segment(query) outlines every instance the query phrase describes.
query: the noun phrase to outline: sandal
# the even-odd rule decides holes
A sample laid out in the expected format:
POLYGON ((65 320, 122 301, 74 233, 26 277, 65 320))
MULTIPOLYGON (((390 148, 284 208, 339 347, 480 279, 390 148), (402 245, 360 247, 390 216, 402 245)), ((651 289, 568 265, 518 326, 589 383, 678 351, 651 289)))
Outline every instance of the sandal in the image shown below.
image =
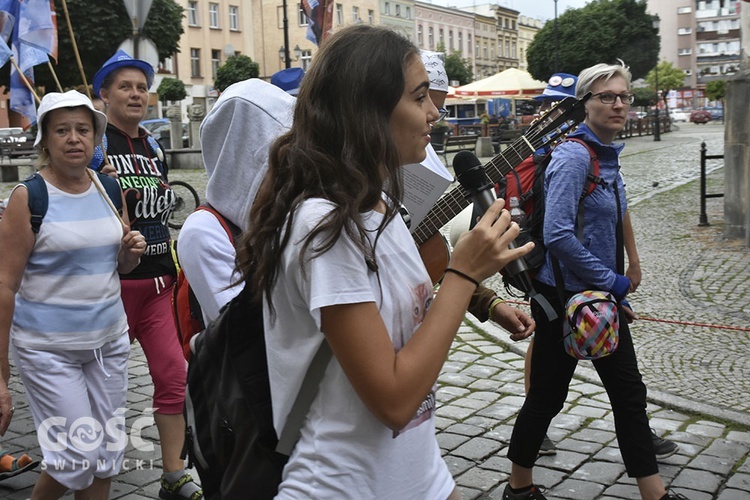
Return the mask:
POLYGON ((40 462, 32 459, 29 455, 25 454, 21 455, 18 459, 9 454, 0 451, 0 481, 13 477, 22 473, 36 468, 40 462))
POLYGON ((179 478, 175 483, 171 483, 162 477, 161 480, 161 487, 159 493, 159 498, 165 500, 199 500, 203 499, 203 493, 200 487, 188 497, 180 493, 182 487, 186 484, 194 481, 192 477, 188 472, 179 478))

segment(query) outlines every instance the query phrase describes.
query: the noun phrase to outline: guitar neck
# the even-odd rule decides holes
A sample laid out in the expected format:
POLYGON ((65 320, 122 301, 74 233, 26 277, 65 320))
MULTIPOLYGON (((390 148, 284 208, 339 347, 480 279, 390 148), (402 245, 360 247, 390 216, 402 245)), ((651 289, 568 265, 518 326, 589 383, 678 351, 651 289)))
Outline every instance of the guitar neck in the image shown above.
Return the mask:
MULTIPOLYGON (((435 234, 446 224, 455 217, 470 204, 467 191, 459 185, 442 196, 430 210, 414 231, 412 235, 418 245, 422 244, 435 234)), ((486 174, 493 183, 498 183, 517 165, 521 163, 525 158, 534 152, 534 148, 525 137, 521 136, 499 154, 492 158, 484 167, 486 174)))

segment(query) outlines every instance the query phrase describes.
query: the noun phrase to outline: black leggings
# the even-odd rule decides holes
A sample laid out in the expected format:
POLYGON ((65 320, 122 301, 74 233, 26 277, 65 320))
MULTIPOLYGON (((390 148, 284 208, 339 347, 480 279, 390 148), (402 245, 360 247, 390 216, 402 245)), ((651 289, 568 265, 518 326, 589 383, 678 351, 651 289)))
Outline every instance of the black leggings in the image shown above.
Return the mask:
MULTIPOLYGON (((532 313, 537 325, 532 356, 530 389, 515 424, 507 457, 514 463, 525 468, 533 468, 542 441, 552 419, 560 412, 566 399, 570 382, 578 361, 566 353, 562 343, 562 310, 555 288, 536 282, 535 289, 547 298, 558 314, 558 319, 550 322, 540 307, 532 302, 532 313)), ((658 471, 646 410, 646 389, 639 371, 630 330, 623 314, 620 313, 619 345, 615 353, 597 360, 593 364, 608 394, 613 410, 616 434, 622 456, 628 475, 635 478, 653 475, 658 471)))

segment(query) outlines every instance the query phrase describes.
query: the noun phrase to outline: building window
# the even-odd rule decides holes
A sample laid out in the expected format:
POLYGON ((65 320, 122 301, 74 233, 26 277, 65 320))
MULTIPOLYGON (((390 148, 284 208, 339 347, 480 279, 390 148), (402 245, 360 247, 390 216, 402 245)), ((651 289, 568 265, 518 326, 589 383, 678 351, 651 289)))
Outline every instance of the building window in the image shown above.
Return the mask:
POLYGON ((299 3, 298 6, 298 25, 301 26, 307 26, 308 24, 308 19, 305 13, 301 3, 299 3))
POLYGON ((384 14, 386 15, 390 15, 390 4, 389 2, 385 2, 384 7, 384 14))
POLYGON ((211 52, 212 77, 215 81, 217 75, 217 71, 221 63, 221 50, 212 49, 211 52))
POLYGON ((304 71, 308 70, 311 64, 312 60, 312 51, 308 49, 306 50, 302 50, 301 53, 300 62, 301 60, 301 66, 304 71))
POLYGON ((692 69, 685 69, 684 71, 686 76, 691 76, 692 74, 692 69))
POLYGON ((399 4, 395 4, 395 15, 396 17, 400 17, 401 15, 401 5, 399 4))
POLYGON ((438 42, 439 44, 444 46, 444 32, 443 28, 440 28, 439 31, 439 37, 438 42))
POLYGON ((200 52, 199 48, 190 48, 191 66, 191 76, 195 78, 201 78, 200 52))
POLYGON ((512 58, 515 59, 517 58, 517 53, 516 42, 512 42, 512 58))
POLYGON ((199 26, 198 9, 198 1, 188 1, 188 22, 189 26, 199 26))
POLYGON ((679 28, 678 31, 678 35, 688 35, 692 33, 692 28, 688 28, 679 28))
POLYGON ((374 10, 370 9, 368 11, 368 21, 370 25, 373 25, 375 23, 374 16, 374 10))
POLYGON ((209 28, 219 29, 219 3, 209 3, 209 28))
POLYGON ((678 55, 680 56, 687 55, 691 55, 692 53, 692 49, 690 48, 680 48, 682 49, 678 49, 678 55))
POLYGON ((158 67, 159 73, 167 73, 174 74, 174 61, 172 57, 167 57, 164 61, 160 62, 158 67))
POLYGON ((337 26, 339 26, 343 25, 344 19, 343 9, 343 5, 337 3, 336 6, 336 20, 337 26))
POLYGON ((463 52, 464 47, 463 46, 463 34, 462 32, 458 32, 458 50, 459 52, 463 52))
POLYGON ((406 19, 411 19, 411 10, 409 6, 407 6, 406 9, 406 19))
POLYGON ((229 29, 232 31, 239 31, 239 7, 237 6, 229 5, 229 29))
POLYGON ((686 7, 678 7, 677 12, 677 14, 687 14, 692 12, 692 7, 688 6, 686 7))
POLYGON ((434 50, 434 31, 433 27, 429 27, 428 32, 428 48, 432 50, 433 48, 434 50))
POLYGON ((359 23, 360 21, 359 12, 359 8, 358 6, 354 6, 352 7, 352 11, 353 19, 354 23, 359 23))
POLYGON ((422 47, 424 43, 423 36, 423 27, 421 24, 417 26, 417 43, 419 47, 422 47))
POLYGON ((453 31, 451 30, 449 30, 448 37, 449 48, 450 52, 453 52, 454 50, 454 46, 453 31))
POLYGON ((473 48, 472 41, 472 35, 469 33, 467 36, 467 47, 468 53, 471 57, 472 51, 472 46, 473 48))

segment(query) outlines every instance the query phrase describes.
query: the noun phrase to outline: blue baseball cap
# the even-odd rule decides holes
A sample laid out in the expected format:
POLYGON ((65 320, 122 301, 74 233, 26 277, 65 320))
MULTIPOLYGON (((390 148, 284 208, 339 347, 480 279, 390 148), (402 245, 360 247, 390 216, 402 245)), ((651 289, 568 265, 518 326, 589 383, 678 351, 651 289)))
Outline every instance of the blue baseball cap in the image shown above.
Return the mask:
POLYGON ((153 84, 154 76, 154 70, 150 63, 145 61, 133 58, 123 50, 118 50, 111 58, 107 60, 101 68, 96 73, 93 80, 93 86, 94 94, 99 96, 102 85, 106 77, 111 73, 121 68, 132 67, 141 70, 146 76, 148 88, 153 84))
POLYGON ((547 85, 542 94, 534 97, 535 100, 551 100, 555 101, 562 100, 567 97, 575 97, 576 86, 578 80, 577 76, 565 73, 554 73, 547 82, 547 85))
POLYGON ((305 73, 303 69, 299 67, 294 67, 281 70, 273 74, 271 78, 271 83, 285 91, 291 95, 297 95, 303 78, 305 73))

